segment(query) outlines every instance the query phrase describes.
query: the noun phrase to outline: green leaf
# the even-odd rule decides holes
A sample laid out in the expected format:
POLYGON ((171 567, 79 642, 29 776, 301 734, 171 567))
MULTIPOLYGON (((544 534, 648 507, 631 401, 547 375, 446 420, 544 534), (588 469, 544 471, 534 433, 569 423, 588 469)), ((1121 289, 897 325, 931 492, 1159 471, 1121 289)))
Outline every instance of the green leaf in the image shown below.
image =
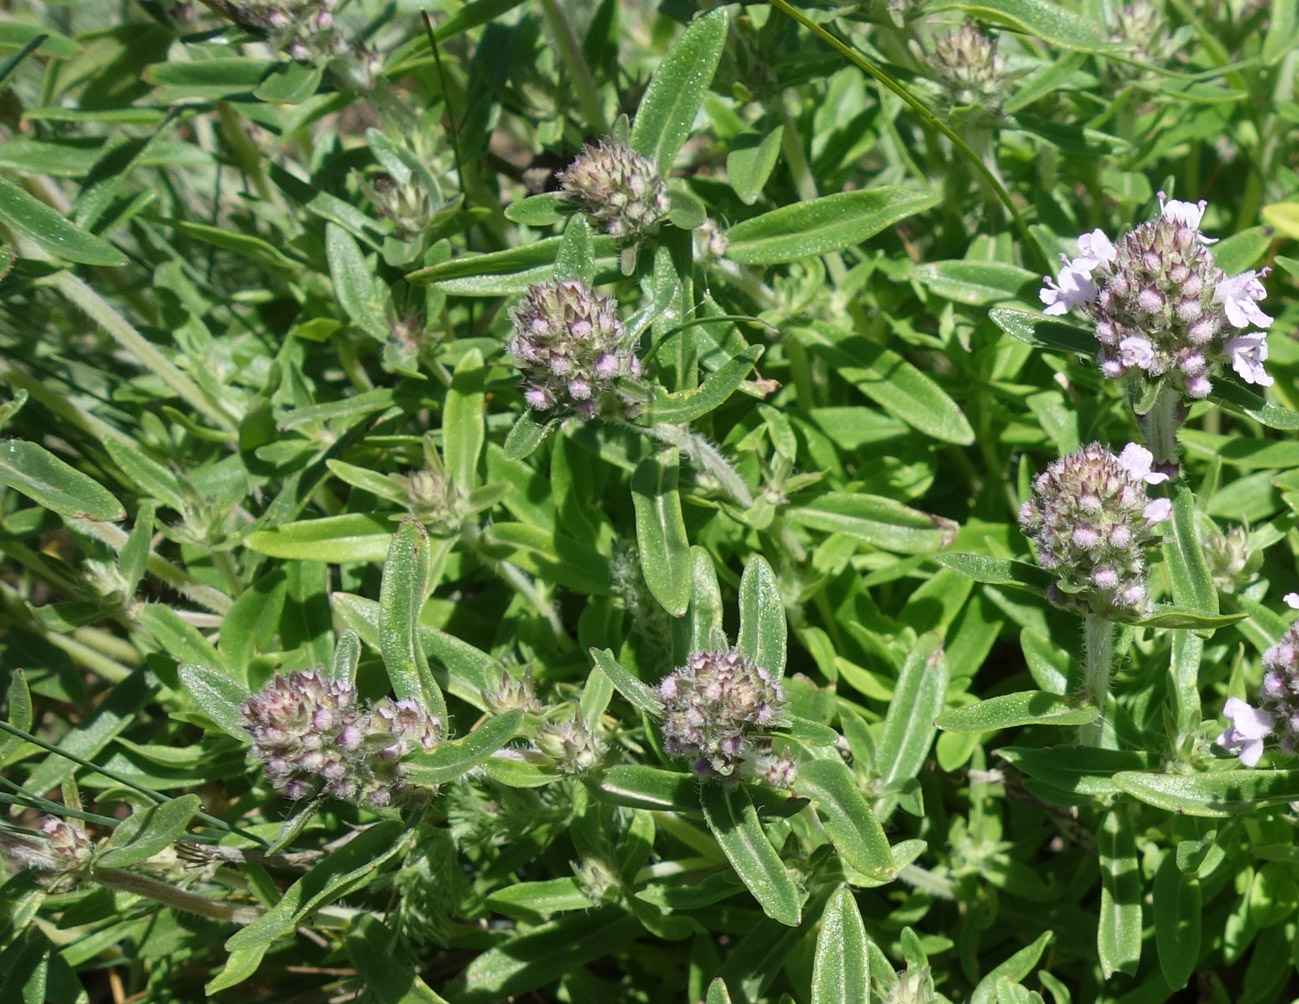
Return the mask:
POLYGON ((692 589, 692 559, 677 487, 679 470, 678 450, 660 451, 640 462, 632 476, 631 485, 640 565, 649 591, 672 617, 681 617, 686 613, 692 589))
POLYGON ((371 883, 381 868, 392 858, 405 853, 410 840, 402 839, 403 824, 391 820, 377 823, 363 830, 350 841, 333 851, 290 887, 271 909, 228 939, 224 946, 231 955, 225 967, 204 989, 212 996, 250 977, 274 941, 292 930, 311 912, 371 883))
POLYGON ((642 410, 641 424, 649 425, 658 424, 684 425, 708 414, 724 404, 739 387, 764 351, 762 346, 753 345, 746 348, 709 375, 698 388, 672 393, 659 392, 642 410))
POLYGON ((381 343, 387 343, 392 336, 385 316, 386 292, 376 279, 371 266, 362 253, 359 246, 351 234, 336 224, 327 223, 325 245, 329 268, 336 298, 352 322, 364 332, 381 343))
POLYGON ((935 560, 942 565, 977 581, 993 585, 1010 586, 1026 590, 1043 597, 1054 580, 1049 573, 1035 565, 1012 559, 997 558, 987 555, 963 553, 943 553, 935 556, 935 560))
POLYGON ((797 926, 801 918, 801 905, 798 891, 779 856, 768 840, 746 788, 742 787, 728 788, 716 783, 701 785, 700 795, 705 820, 734 870, 770 918, 788 926, 797 926))
POLYGON ((1042 748, 1002 747, 996 753, 1024 773, 1064 791, 1090 796, 1109 796, 1119 792, 1112 778, 1119 772, 1146 770, 1159 764, 1159 755, 1135 751, 1123 751, 1071 745, 1042 748))
POLYGON ((977 306, 1009 299, 1029 299, 1042 281, 1038 274, 1008 263, 953 260, 927 263, 914 266, 912 272, 914 277, 938 295, 956 302, 977 306))
POLYGON ((354 513, 290 523, 250 534, 244 543, 252 550, 273 558, 319 561, 334 564, 357 561, 370 562, 383 560, 388 554, 392 538, 392 522, 387 517, 371 514, 354 513))
POLYGON ((735 225, 726 232, 728 258, 741 264, 764 265, 784 263, 855 246, 905 218, 933 207, 941 200, 937 193, 893 186, 828 195, 811 201, 784 206, 735 225))
POLYGON ((361 642, 357 633, 350 629, 345 629, 338 636, 329 672, 329 678, 343 683, 354 684, 361 653, 361 642))
POLYGON ((45 508, 69 518, 82 518, 104 522, 115 522, 125 518, 126 512, 118 500, 94 480, 67 464, 39 445, 22 440, 0 441, 0 483, 23 494, 45 508))
POLYGON ((117 825, 104 850, 95 860, 96 867, 124 868, 142 862, 166 849, 184 832, 190 821, 201 808, 201 801, 198 795, 188 794, 142 809, 138 809, 129 817, 117 825))
POLYGON ((591 792, 600 801, 642 809, 693 813, 698 811, 700 782, 688 774, 639 765, 628 764, 610 767, 601 773, 595 781, 587 779, 591 792))
POLYGON ((663 713, 663 706, 656 692, 634 676, 617 662, 611 651, 592 648, 590 652, 600 670, 608 677, 618 691, 638 709, 656 718, 661 717, 663 713))
POLYGON ((557 193, 548 192, 531 196, 505 207, 504 215, 512 222, 531 227, 541 227, 554 225, 564 218, 566 205, 557 193))
POLYGON ((968 445, 974 442, 974 433, 959 406, 927 375, 898 354, 852 332, 824 324, 792 329, 791 333, 829 363, 839 375, 888 412, 917 430, 939 441, 968 445))
POLYGON ((1095 53, 1111 52, 1122 47, 1106 40, 1096 20, 1087 19, 1050 0, 980 0, 956 2, 944 1, 926 8, 932 13, 948 10, 959 10, 970 18, 1005 26, 1019 32, 1039 38, 1062 48, 1095 53))
POLYGON ((1118 971, 1134 976, 1139 965, 1142 945, 1142 884, 1134 834, 1126 806, 1120 804, 1104 815, 1097 838, 1102 884, 1098 936, 1098 952, 1103 976, 1108 980, 1118 971))
POLYGON ((66 261, 99 266, 124 266, 129 259, 108 242, 77 226, 55 210, 20 188, 0 178, 0 222, 26 237, 43 250, 66 261))
POLYGON ((178 230, 189 236, 208 244, 243 256, 283 273, 294 274, 302 270, 300 265, 271 243, 254 235, 185 220, 177 220, 173 225, 178 230))
POLYGON ((238 57, 222 58, 197 60, 176 60, 147 66, 143 74, 145 81, 160 88, 160 92, 153 97, 162 105, 188 98, 220 99, 249 94, 279 65, 276 61, 238 57))
POLYGON ((1174 605, 1157 605, 1151 614, 1132 623, 1142 626, 1170 629, 1186 629, 1210 631, 1223 627, 1244 619, 1247 615, 1243 613, 1211 614, 1174 605))
POLYGON ((775 574, 767 560, 760 555, 752 555, 746 564, 739 587, 739 602, 740 624, 736 646, 757 664, 771 671, 778 678, 783 676, 786 662, 787 628, 785 609, 775 574))
POLYGON ((1039 313, 1032 313, 1001 307, 993 307, 989 312, 989 317, 1001 330, 1015 338, 1035 347, 1066 352, 1093 358, 1099 346, 1093 331, 1039 313))
POLYGON ((850 890, 840 887, 832 896, 822 918, 821 929, 817 937, 811 984, 811 1004, 863 1004, 869 1000, 870 992, 869 956, 865 928, 857 905, 850 890))
POLYGON ((728 646, 723 628, 723 607, 717 574, 711 557, 705 549, 695 545, 691 550, 691 594, 686 617, 671 622, 673 660, 676 665, 683 664, 690 653, 721 649, 728 646))
POLYGON ((512 917, 535 921, 555 914, 577 910, 588 910, 595 905, 589 897, 582 892, 576 879, 570 877, 547 880, 523 882, 496 890, 486 898, 485 904, 494 911, 512 917))
POLYGON ((1101 712, 1096 706, 1042 691, 1025 691, 990 698, 964 707, 948 710, 938 717, 935 725, 947 731, 962 733, 982 733, 1031 724, 1082 725, 1094 721, 1101 712))
POLYGON ((783 127, 777 127, 760 138, 754 133, 744 133, 732 139, 726 162, 727 177, 735 193, 745 205, 752 205, 757 201, 777 161, 781 147, 783 127))
POLYGON ((1262 49, 1263 65, 1270 67, 1276 64, 1299 44, 1299 2, 1295 0, 1274 0, 1270 8, 1267 31, 1264 37, 1262 49))
POLYGON ((456 366, 452 382, 446 394, 442 428, 442 450, 446 471, 455 486, 465 495, 472 491, 477 481, 477 468, 485 438, 485 419, 484 415, 486 371, 481 353, 476 347, 464 354, 456 366))
MULTIPOLYGON (((25 670, 16 667, 12 672, 8 690, 7 716, 9 724, 24 732, 30 732, 33 721, 33 713, 31 696, 27 683, 25 670)), ((7 759, 24 741, 21 737, 7 734, 0 741, 0 764, 4 763, 7 759)))
POLYGON ((506 459, 513 461, 523 460, 530 456, 559 424, 558 419, 551 419, 543 423, 538 421, 530 410, 520 414, 507 436, 504 445, 504 452, 506 459))
POLYGON ((1228 817, 1240 815, 1256 807, 1299 800, 1299 770, 1263 770, 1233 769, 1212 773, 1190 774, 1167 774, 1136 772, 1126 772, 1115 775, 1114 782, 1120 790, 1143 802, 1169 811, 1204 817, 1228 817))
POLYGON ((897 875, 893 857, 887 837, 846 764, 836 755, 831 758, 807 760, 800 764, 792 787, 795 792, 811 800, 834 847, 846 864, 863 874, 882 883, 890 881, 897 875))
POLYGON ((418 635, 418 618, 425 601, 431 573, 431 562, 428 534, 422 524, 413 519, 405 519, 393 537, 381 578, 379 619, 381 652, 393 691, 398 699, 413 699, 432 714, 447 722, 446 705, 439 687, 431 672, 418 635))
POLYGON ((1177 867, 1176 852, 1167 851, 1156 873, 1153 890, 1156 947, 1161 972, 1169 988, 1176 990, 1187 985, 1200 956, 1202 896, 1199 880, 1194 874, 1185 874, 1177 867))
POLYGON ((908 654, 900 671, 877 744, 876 766, 887 786, 919 775, 936 732, 934 721, 942 709, 946 693, 947 671, 940 636, 931 632, 920 637, 908 654))
POLYGON ((709 985, 705 999, 704 1004, 734 1004, 725 983, 721 977, 715 977, 709 985))
POLYGON ((265 76, 252 92, 258 100, 280 104, 299 104, 315 94, 324 74, 325 65, 288 60, 280 63, 265 76))
POLYGON ((458 779, 499 750, 516 735, 523 717, 523 711, 516 708, 488 719, 478 728, 462 739, 452 742, 442 742, 431 751, 417 750, 405 759, 403 779, 417 785, 434 786, 458 779))
POLYGON ((31 46, 39 54, 62 60, 69 59, 82 51, 81 45, 73 39, 54 31, 43 25, 24 23, 19 21, 7 20, 0 23, 0 51, 16 50, 27 50, 31 46))
POLYGON ((147 603, 138 614, 138 622, 161 646, 165 653, 179 664, 194 663, 208 666, 228 673, 229 669, 223 658, 202 633, 170 607, 160 603, 147 603))
POLYGON ((561 239, 555 259, 554 278, 561 281, 578 281, 592 284, 595 276, 595 259, 590 226, 586 214, 576 214, 570 217, 561 239))
POLYGON ((619 907, 605 906, 587 912, 566 914, 477 955, 464 971, 463 986, 450 996, 458 1004, 496 1004, 510 998, 527 999, 530 991, 559 979, 563 975, 620 949, 643 931, 640 921, 619 907))
POLYGON ((240 707, 250 696, 248 689, 223 671, 195 663, 182 663, 177 670, 182 687, 188 695, 210 720, 225 733, 245 744, 249 743, 249 734, 244 725, 240 707))
POLYGON ((1021 984, 1037 964, 1042 953, 1053 937, 1053 931, 1044 931, 1033 942, 1014 953, 1010 957, 987 973, 975 988, 970 997, 970 1004, 993 1004, 1005 1000, 1018 1000, 1019 998, 1006 995, 1007 988, 1021 984))
MULTIPOLYGON (((520 292, 531 282, 541 282, 550 278, 562 238, 552 237, 506 250, 484 254, 464 254, 410 273, 406 277, 407 281, 418 283, 445 283, 455 280, 477 280, 486 277, 509 282, 507 289, 520 292)), ((606 258, 617 275, 617 247, 611 238, 602 235, 594 238, 592 250, 598 262, 603 263, 606 258)))
POLYGON ((1195 525, 1195 498, 1185 481, 1180 480, 1172 486, 1172 518, 1169 522, 1163 548, 1163 552, 1169 575, 1174 603, 1210 614, 1218 613, 1218 595, 1212 581, 1195 525))
POLYGON ((371 915, 361 915, 351 924, 346 935, 347 954, 369 995, 373 996, 375 1004, 447 1004, 444 998, 433 991, 413 967, 393 964, 393 959, 401 950, 402 941, 378 918, 371 915))
POLYGON ((793 524, 811 527, 830 533, 840 533, 883 550, 898 554, 919 554, 933 552, 950 544, 957 532, 957 524, 945 518, 925 513, 886 497, 848 492, 828 492, 805 501, 793 500, 785 512, 786 519, 793 524))
POLYGON ((696 19, 672 46, 652 76, 639 105, 630 137, 630 146, 653 162, 663 176, 667 175, 688 135, 718 65, 727 34, 728 24, 725 9, 719 9, 696 19))
POLYGON ((1214 244, 1212 249, 1215 262, 1229 277, 1251 268, 1262 261, 1275 237, 1270 228, 1258 226, 1238 232, 1214 244))
POLYGON ((1299 430, 1299 412, 1268 403, 1234 374, 1223 372, 1214 376, 1211 400, 1232 411, 1242 413, 1270 428, 1285 431, 1299 430))

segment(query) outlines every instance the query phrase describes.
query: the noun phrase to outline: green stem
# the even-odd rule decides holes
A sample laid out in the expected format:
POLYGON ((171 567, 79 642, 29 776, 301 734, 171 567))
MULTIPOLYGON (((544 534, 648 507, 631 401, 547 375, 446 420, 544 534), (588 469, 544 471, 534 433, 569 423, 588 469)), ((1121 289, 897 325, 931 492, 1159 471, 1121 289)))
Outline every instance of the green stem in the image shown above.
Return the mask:
POLYGON ((1084 745, 1100 746, 1103 732, 1103 718, 1109 693, 1110 678, 1114 657, 1115 622, 1093 615, 1084 615, 1084 695, 1100 710, 1100 717, 1095 721, 1080 728, 1080 740, 1084 745))
POLYGON ((117 868, 92 867, 90 876, 98 884, 155 900, 175 909, 218 920, 244 925, 250 924, 264 913, 263 908, 250 906, 238 906, 220 901, 211 900, 155 879, 117 868))
MULTIPOLYGON (((571 25, 560 6, 553 0, 542 0, 542 6, 559 47, 561 56, 569 72, 576 91, 577 102, 591 131, 602 134, 609 132, 595 84, 571 25)), ((661 165, 665 171, 670 165, 661 165)))
POLYGON ((1142 429, 1156 465, 1175 465, 1177 461, 1177 432, 1185 418, 1186 411, 1177 392, 1164 385, 1159 391, 1153 406, 1147 414, 1139 419, 1142 429))
POLYGON ((191 407, 214 423, 223 431, 233 436, 237 434, 237 427, 228 415, 207 398, 203 391, 173 364, 151 343, 84 282, 72 273, 63 271, 41 282, 56 289, 102 328, 142 365, 158 377, 191 407))

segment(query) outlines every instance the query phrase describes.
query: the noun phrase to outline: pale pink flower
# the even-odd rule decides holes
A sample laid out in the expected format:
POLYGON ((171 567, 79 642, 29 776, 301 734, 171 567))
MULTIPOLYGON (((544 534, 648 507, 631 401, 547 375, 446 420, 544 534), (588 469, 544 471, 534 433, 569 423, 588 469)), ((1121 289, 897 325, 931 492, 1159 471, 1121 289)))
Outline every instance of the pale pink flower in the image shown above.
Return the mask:
POLYGON ((1226 700, 1223 715, 1233 724, 1216 738, 1216 744, 1228 750, 1238 751, 1239 760, 1244 766, 1253 767, 1258 763, 1264 749, 1264 739, 1273 731, 1276 716, 1256 708, 1235 697, 1226 700))

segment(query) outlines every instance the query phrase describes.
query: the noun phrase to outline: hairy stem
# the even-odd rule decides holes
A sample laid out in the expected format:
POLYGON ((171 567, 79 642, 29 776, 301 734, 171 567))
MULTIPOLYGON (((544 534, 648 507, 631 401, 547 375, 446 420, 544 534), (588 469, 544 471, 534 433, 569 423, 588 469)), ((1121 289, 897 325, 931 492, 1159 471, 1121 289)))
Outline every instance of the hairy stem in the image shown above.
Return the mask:
POLYGON ((1101 712, 1096 721, 1080 727, 1080 740, 1084 745, 1095 746, 1101 745, 1103 726, 1102 721, 1108 697, 1110 678, 1114 657, 1115 622, 1088 613, 1084 618, 1084 694, 1101 712))

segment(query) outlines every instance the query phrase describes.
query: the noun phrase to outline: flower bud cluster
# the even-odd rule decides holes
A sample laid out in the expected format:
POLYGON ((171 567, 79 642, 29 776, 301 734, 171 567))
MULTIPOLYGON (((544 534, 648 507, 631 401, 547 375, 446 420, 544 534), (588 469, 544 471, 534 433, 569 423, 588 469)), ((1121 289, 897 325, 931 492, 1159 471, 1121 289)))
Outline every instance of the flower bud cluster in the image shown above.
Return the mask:
POLYGON ((406 493, 408 508, 412 515, 438 536, 447 536, 459 529, 461 522, 460 494, 452 480, 444 472, 422 469, 403 475, 392 474, 388 476, 406 493))
POLYGON ((1264 333, 1244 329, 1268 327, 1272 321, 1256 304, 1267 295, 1259 279, 1268 273, 1249 271, 1227 278, 1208 246, 1214 242, 1198 230, 1206 203, 1166 201, 1160 192, 1162 214, 1113 242, 1099 229, 1078 238, 1080 256, 1071 260, 1062 255, 1064 266, 1056 282, 1048 276, 1040 296, 1048 314, 1061 315, 1076 310, 1093 320, 1101 372, 1110 379, 1133 377, 1163 381, 1189 399, 1202 399, 1212 391, 1211 377, 1227 362, 1244 381, 1265 386, 1272 383, 1263 366, 1268 354, 1264 333))
POLYGON ((619 400, 625 412, 634 405, 634 398, 619 382, 640 377, 641 365, 629 345, 626 331, 617 317, 615 302, 579 280, 553 280, 530 286, 521 301, 510 311, 515 333, 507 348, 523 375, 525 400, 535 411, 573 413, 588 417, 595 415, 602 400, 619 400))
POLYGON ((261 762, 272 787, 294 800, 322 791, 334 798, 383 808, 404 792, 401 760, 415 749, 432 750, 440 740, 443 723, 411 700, 394 701, 387 697, 362 709, 352 684, 326 678, 317 670, 307 670, 276 676, 261 692, 249 698, 239 709, 252 740, 252 755, 261 762))
POLYGON ((8 858, 21 867, 66 874, 78 871, 91 860, 93 843, 83 827, 78 821, 47 814, 42 820, 40 828, 41 838, 30 832, 17 830, 0 831, 0 856, 8 858))
MULTIPOLYGON (((1217 744, 1237 753, 1242 764, 1251 768, 1259 762, 1268 735, 1277 734, 1279 748, 1289 756, 1299 752, 1299 622, 1290 626, 1278 642, 1264 652, 1263 661, 1264 674, 1257 708, 1237 698, 1228 699, 1224 707, 1224 715, 1233 724, 1215 739, 1217 744)), ((1284 598, 1291 608, 1299 608, 1299 594, 1291 593, 1284 598)))
POLYGON ((1149 606, 1145 549, 1157 541, 1157 525, 1171 517, 1171 503, 1166 499, 1148 499, 1145 486, 1167 480, 1167 474, 1151 473, 1152 454, 1137 444, 1129 444, 1118 457, 1096 442, 1054 461, 1034 482, 1032 496, 1022 507, 1018 518, 1023 531, 1035 544, 1039 566, 1053 573, 1056 580, 1047 597, 1057 604, 1111 619, 1144 615, 1149 606))
POLYGON ((1213 582, 1216 588, 1228 593, 1234 593, 1254 579, 1262 566, 1263 554, 1262 549, 1252 550, 1250 546, 1250 535, 1246 526, 1234 525, 1223 531, 1215 529, 1204 537, 1202 547, 1213 582))
POLYGON ((240 25, 265 34, 271 45, 284 52, 294 60, 313 63, 326 61, 347 51, 348 45, 335 20, 336 0, 237 0, 223 6, 240 25))
POLYGON ((966 22, 961 28, 935 39, 933 54, 925 58, 938 83, 942 86, 954 107, 978 105, 991 109, 1000 109, 1006 83, 1004 58, 997 54, 997 42, 970 22, 966 22))
POLYGON ((554 761, 559 770, 569 774, 580 775, 600 766, 608 751, 608 746, 602 738, 586 726, 580 718, 575 717, 569 720, 545 723, 538 731, 535 741, 536 748, 554 761))
POLYGON ((666 715, 662 725, 665 751, 674 756, 695 757, 694 770, 701 775, 730 775, 737 766, 761 753, 757 743, 772 728, 786 723, 783 690, 775 676, 733 647, 728 650, 693 653, 684 665, 662 680, 657 691, 666 715))
POLYGON ((393 235, 399 239, 409 240, 423 233, 430 225, 435 214, 429 194, 415 177, 411 176, 404 182, 385 172, 381 172, 368 179, 358 173, 357 178, 358 185, 369 200, 383 215, 393 223, 393 235))
POLYGON ((596 145, 585 145, 581 154, 566 168, 555 175, 562 186, 559 196, 562 200, 589 214, 614 240, 624 245, 634 243, 667 216, 669 203, 662 177, 651 161, 627 146, 610 140, 602 140, 596 145))

